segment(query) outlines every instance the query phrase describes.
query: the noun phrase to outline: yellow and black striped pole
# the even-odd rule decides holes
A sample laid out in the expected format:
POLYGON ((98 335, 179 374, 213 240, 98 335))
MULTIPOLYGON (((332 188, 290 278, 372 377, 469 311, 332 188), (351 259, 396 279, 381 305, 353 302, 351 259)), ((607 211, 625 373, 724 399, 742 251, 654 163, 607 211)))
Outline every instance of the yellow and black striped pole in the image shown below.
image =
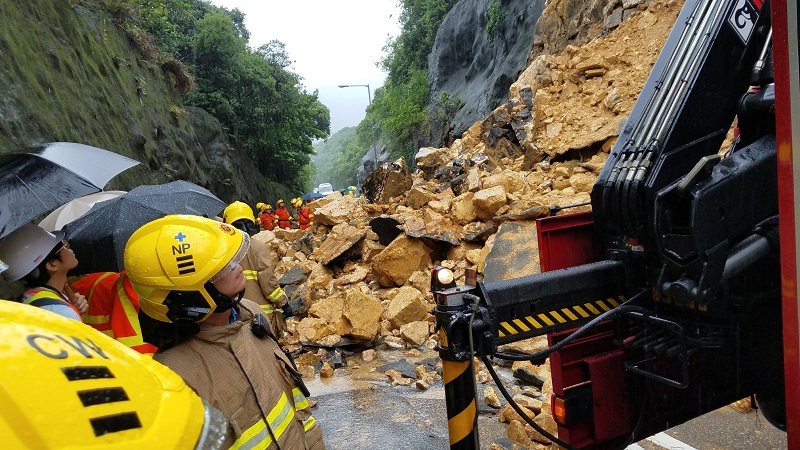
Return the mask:
MULTIPOLYGON (((445 358, 444 351, 440 351, 443 365, 443 378, 448 419, 448 426, 450 445, 451 450, 479 449, 479 445, 477 421, 477 408, 474 369, 472 359, 465 361, 453 361, 445 358)), ((440 331, 440 336, 445 333, 440 331)))
POLYGON ((477 419, 476 383, 474 374, 473 351, 471 340, 471 327, 475 324, 472 316, 474 312, 464 300, 464 296, 470 292, 472 286, 455 287, 452 281, 452 274, 437 276, 437 270, 444 269, 438 267, 433 270, 431 289, 436 300, 435 316, 439 339, 439 354, 443 364, 443 378, 448 419, 450 450, 479 450, 477 419), (445 285, 437 279, 445 279, 451 281, 445 285))

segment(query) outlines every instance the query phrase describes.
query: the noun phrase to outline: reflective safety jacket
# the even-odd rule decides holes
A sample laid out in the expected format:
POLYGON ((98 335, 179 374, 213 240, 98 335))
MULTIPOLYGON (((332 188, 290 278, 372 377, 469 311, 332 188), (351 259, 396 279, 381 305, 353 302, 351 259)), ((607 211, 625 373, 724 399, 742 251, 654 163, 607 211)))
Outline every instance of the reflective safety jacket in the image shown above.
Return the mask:
POLYGON ((279 308, 285 305, 288 301, 283 289, 279 286, 273 263, 272 253, 265 243, 256 239, 251 239, 251 244, 247 254, 241 263, 246 280, 247 280, 244 297, 258 304, 270 322, 272 331, 276 336, 282 336, 282 332, 287 330, 285 321, 279 308))
POLYGON ((307 206, 303 205, 298 209, 297 213, 298 217, 299 229, 305 229, 309 228, 314 221, 314 217, 310 210, 307 206))
POLYGON ((201 323, 199 332, 188 340, 155 355, 155 359, 173 370, 204 399, 223 412, 229 421, 229 438, 225 446, 234 449, 324 449, 321 429, 311 414, 308 400, 291 376, 300 376, 275 340, 268 337, 258 338, 251 329, 251 324, 261 308, 249 300, 241 300, 238 319, 230 325, 212 326, 201 323))
POLYGON ((291 217, 289 212, 286 207, 278 207, 275 211, 278 227, 286 229, 291 229, 291 217))
POLYGON ((60 292, 52 288, 43 286, 27 290, 23 294, 21 301, 23 303, 42 308, 71 319, 82 321, 81 315, 77 308, 60 292))
POLYGON ((140 353, 151 355, 156 352, 156 347, 143 341, 142 333, 138 318, 139 306, 138 296, 134 290, 128 277, 124 271, 119 273, 115 272, 99 272, 89 274, 72 284, 73 289, 85 296, 89 304, 89 308, 84 317, 84 322, 98 330, 140 353))
POLYGON ((272 231, 275 226, 276 218, 274 213, 263 213, 259 215, 259 220, 264 230, 272 231))

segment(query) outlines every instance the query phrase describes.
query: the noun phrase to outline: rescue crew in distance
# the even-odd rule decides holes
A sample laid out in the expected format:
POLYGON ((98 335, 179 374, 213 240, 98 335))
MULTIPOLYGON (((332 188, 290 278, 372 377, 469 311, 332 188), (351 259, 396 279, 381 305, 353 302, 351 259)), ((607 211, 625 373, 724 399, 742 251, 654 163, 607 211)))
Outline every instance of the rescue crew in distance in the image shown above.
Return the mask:
POLYGON ((272 231, 275 226, 275 216, 271 205, 259 202, 261 203, 257 203, 256 207, 259 211, 259 221, 263 230, 272 231))
POLYGON ((321 429, 310 412, 306 389, 292 361, 281 349, 258 305, 243 298, 246 282, 240 263, 247 253, 250 241, 248 235, 227 224, 198 216, 170 215, 145 224, 130 236, 124 254, 125 267, 140 300, 140 317, 146 341, 156 343, 160 350, 153 357, 180 375, 201 397, 223 412, 229 421, 231 436, 225 444, 234 448, 283 449, 324 449, 321 429), (154 332, 160 334, 151 339, 148 335, 154 332))
POLYGON ((28 223, 6 236, 0 243, 0 260, 5 261, 9 268, 1 274, 6 281, 16 281, 21 279, 28 289, 24 292, 20 302, 42 308, 71 319, 82 321, 81 315, 89 308, 84 295, 73 292, 67 282, 67 272, 78 266, 78 261, 61 231, 51 233, 32 223, 28 223))
MULTIPOLYGON (((257 303, 270 321, 272 331, 279 339, 287 329, 286 324, 281 308, 289 302, 283 290, 278 284, 278 280, 274 270, 274 266, 271 252, 264 242, 251 238, 250 248, 246 256, 241 262, 246 280, 245 298, 257 303)), ((257 227, 252 209, 245 202, 235 201, 225 208, 223 215, 224 222, 233 226, 251 236, 257 232, 257 227)))
POLYGON ((298 197, 298 198, 293 199, 293 206, 297 209, 298 224, 299 229, 304 230, 309 228, 314 221, 314 216, 309 207, 304 204, 302 199, 298 197))
POLYGON ((276 203, 277 207, 275 211, 275 223, 281 228, 288 229, 292 229, 291 222, 291 216, 288 210, 285 206, 283 199, 278 199, 276 203))

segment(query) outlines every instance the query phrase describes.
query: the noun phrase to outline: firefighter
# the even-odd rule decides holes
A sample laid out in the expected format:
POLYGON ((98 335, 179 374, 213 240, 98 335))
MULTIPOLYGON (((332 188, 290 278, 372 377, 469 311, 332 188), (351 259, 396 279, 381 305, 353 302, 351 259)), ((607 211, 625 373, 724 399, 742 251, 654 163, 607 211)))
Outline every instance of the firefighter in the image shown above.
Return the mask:
POLYGON ((278 199, 276 203, 275 217, 275 222, 278 227, 286 229, 291 229, 291 216, 284 204, 284 199, 278 199))
POLYGON ((280 347, 258 305, 243 298, 246 282, 240 263, 246 256, 250 240, 248 235, 229 225, 198 216, 172 215, 149 222, 133 233, 126 246, 124 260, 128 275, 140 298, 141 320, 174 327, 172 337, 178 337, 166 346, 160 346, 154 358, 177 373, 204 399, 223 412, 230 423, 230 437, 224 447, 272 449, 324 449, 321 429, 310 412, 307 390, 291 359, 280 347))
MULTIPOLYGON (((283 337, 283 332, 287 330, 286 323, 280 308, 289 302, 283 290, 278 284, 277 275, 275 274, 272 253, 263 241, 251 238, 249 251, 241 263, 246 280, 245 298, 257 303, 270 321, 273 333, 279 337, 283 337)), ((245 203, 237 201, 230 204, 223 212, 223 221, 252 236, 255 232, 255 220, 252 209, 245 203)))
POLYGON ((23 294, 21 302, 46 309, 71 319, 82 321, 81 315, 87 310, 88 306, 85 296, 73 291, 67 282, 67 272, 78 266, 78 261, 61 231, 51 233, 32 223, 28 223, 13 232, 0 241, 0 258, 10 267, 1 274, 6 281, 16 281, 22 279, 27 289, 23 294))
POLYGON ((303 204, 303 200, 300 198, 296 198, 294 205, 297 210, 298 223, 299 229, 304 230, 309 228, 314 221, 314 216, 310 209, 305 205, 303 204))
POLYGON ((260 210, 259 221, 261 225, 264 230, 272 231, 275 227, 276 217, 273 210, 272 206, 269 204, 262 204, 263 208, 260 210))
POLYGON ((157 350, 155 346, 144 341, 138 317, 139 309, 139 299, 126 273, 122 272, 100 272, 88 274, 75 281, 72 285, 73 289, 87 298, 89 305, 88 310, 83 317, 85 323, 111 337, 142 354, 151 355, 157 350))

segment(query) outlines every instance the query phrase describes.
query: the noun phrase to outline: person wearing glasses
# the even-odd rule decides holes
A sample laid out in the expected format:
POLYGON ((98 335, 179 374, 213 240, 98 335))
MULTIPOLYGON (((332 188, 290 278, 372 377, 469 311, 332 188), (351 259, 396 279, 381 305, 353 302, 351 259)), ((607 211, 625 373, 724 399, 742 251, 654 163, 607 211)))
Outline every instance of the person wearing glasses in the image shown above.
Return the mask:
POLYGON ((73 292, 67 282, 67 272, 78 265, 78 261, 61 231, 51 233, 36 225, 29 223, 14 231, 0 241, 0 259, 10 267, 1 274, 6 281, 21 280, 27 289, 22 295, 21 302, 42 308, 71 319, 82 321, 81 315, 88 310, 88 303, 83 295, 73 292))

